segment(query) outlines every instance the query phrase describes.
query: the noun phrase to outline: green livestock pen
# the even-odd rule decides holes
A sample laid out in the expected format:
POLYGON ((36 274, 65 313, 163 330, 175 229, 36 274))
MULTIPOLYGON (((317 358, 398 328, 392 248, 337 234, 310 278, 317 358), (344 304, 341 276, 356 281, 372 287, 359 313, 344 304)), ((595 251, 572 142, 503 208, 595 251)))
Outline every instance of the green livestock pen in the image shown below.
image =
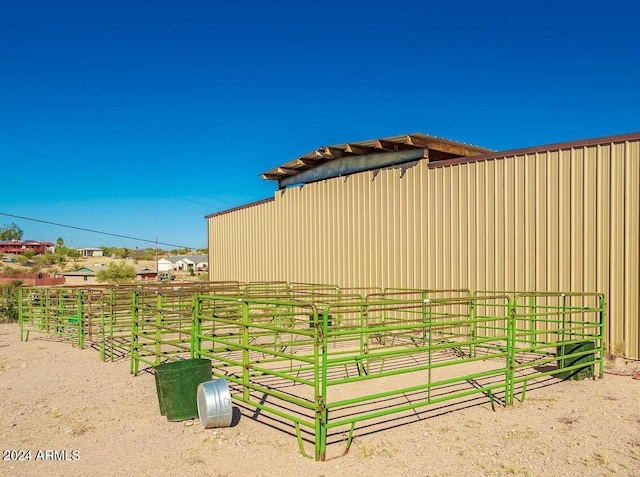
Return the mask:
POLYGON ((313 443, 315 460, 325 460, 328 443, 342 442, 347 453, 357 427, 365 427, 418 415, 432 405, 478 399, 509 405, 517 398, 524 399, 527 387, 558 378, 594 376, 603 372, 603 326, 605 315, 604 296, 596 294, 495 294, 452 291, 453 297, 443 293, 416 290, 369 295, 365 297, 332 295, 284 300, 251 297, 196 296, 193 356, 213 359, 213 375, 228 380, 235 401, 291 423, 297 435, 301 452, 306 455, 305 442, 313 443), (400 294, 429 295, 435 298, 409 299, 400 294), (581 305, 568 304, 570 297, 581 305))
POLYGON ((328 448, 347 453, 354 436, 432 415, 439 410, 452 410, 479 403, 508 406, 517 399, 524 400, 527 391, 563 380, 603 376, 606 301, 603 294, 493 291, 354 288, 346 289, 333 285, 274 282, 254 283, 222 282, 181 287, 161 285, 121 287, 65 288, 23 288, 20 300, 20 332, 23 339, 36 332, 82 346, 88 340, 105 361, 129 356, 131 372, 135 374, 165 362, 191 358, 211 358, 214 376, 227 380, 235 403, 258 419, 267 419, 297 436, 300 453, 325 461, 328 448))

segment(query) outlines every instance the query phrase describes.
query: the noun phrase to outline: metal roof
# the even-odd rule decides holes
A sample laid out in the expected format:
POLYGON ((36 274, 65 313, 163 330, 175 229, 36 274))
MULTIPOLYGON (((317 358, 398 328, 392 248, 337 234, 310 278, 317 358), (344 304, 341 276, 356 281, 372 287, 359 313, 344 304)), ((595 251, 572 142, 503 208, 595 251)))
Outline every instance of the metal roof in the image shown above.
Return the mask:
POLYGON ((633 132, 629 133, 586 139, 576 140, 544 145, 506 150, 486 153, 470 157, 459 157, 428 164, 430 168, 435 168, 462 164, 472 162, 478 162, 499 159, 512 156, 533 154, 550 151, 564 150, 574 148, 619 143, 638 140, 640 139, 640 132, 633 132))
MULTIPOLYGON (((265 172, 261 176, 266 179, 279 181, 313 168, 313 163, 319 164, 331 161, 332 157, 322 157, 329 153, 340 152, 354 155, 358 150, 357 146, 377 148, 378 141, 382 147, 388 143, 397 144, 399 148, 418 144, 422 139, 428 148, 429 168, 452 166, 466 163, 493 160, 518 155, 534 154, 540 152, 567 149, 575 147, 590 146, 618 143, 628 141, 640 140, 640 132, 632 132, 623 134, 555 143, 546 145, 529 147, 500 151, 495 151, 446 139, 436 138, 419 133, 398 136, 377 140, 364 141, 333 146, 322 147, 315 150, 283 165, 265 172), (447 157, 440 149, 455 150, 456 146, 466 150, 471 154, 463 155, 455 155, 447 157)), ((240 206, 206 215, 206 219, 232 213, 236 211, 274 201, 274 196, 240 206)))
MULTIPOLYGON (((485 154, 493 151, 489 149, 420 133, 411 133, 403 135, 382 138, 320 147, 291 161, 269 170, 261 174, 262 178, 269 180, 276 180, 280 183, 299 174, 338 159, 359 157, 365 160, 363 166, 359 166, 359 170, 366 169, 366 164, 371 163, 369 169, 384 168, 384 164, 376 160, 380 154, 398 153, 410 151, 415 154, 405 156, 404 162, 418 158, 429 158, 430 162, 485 154)), ((400 158, 395 160, 394 165, 404 159, 400 158)), ((299 182, 310 182, 311 180, 303 179, 299 182)))
POLYGON ((63 272, 63 276, 96 276, 97 272, 94 270, 87 267, 81 267, 77 269, 76 270, 64 273, 63 272))

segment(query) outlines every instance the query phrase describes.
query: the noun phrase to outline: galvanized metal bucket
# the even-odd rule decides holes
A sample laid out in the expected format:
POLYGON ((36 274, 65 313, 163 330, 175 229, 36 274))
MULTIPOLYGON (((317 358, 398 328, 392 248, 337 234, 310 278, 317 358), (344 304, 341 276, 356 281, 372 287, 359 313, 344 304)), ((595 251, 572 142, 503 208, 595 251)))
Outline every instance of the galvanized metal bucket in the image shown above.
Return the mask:
POLYGON ((199 384, 197 390, 197 401, 198 413, 201 423, 204 428, 224 427, 230 427, 232 420, 232 403, 229 388, 225 379, 221 378, 199 384))

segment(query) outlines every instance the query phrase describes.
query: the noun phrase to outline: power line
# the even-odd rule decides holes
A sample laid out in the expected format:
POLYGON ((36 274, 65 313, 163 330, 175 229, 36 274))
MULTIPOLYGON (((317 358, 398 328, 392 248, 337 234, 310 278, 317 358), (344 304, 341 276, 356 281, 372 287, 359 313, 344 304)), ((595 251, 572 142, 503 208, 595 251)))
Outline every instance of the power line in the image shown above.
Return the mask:
MULTIPOLYGON (((188 189, 177 184, 172 184, 156 179, 147 177, 145 180, 150 180, 159 184, 176 188, 193 193, 194 189, 190 187, 188 189)), ((220 206, 215 206, 190 199, 177 195, 171 194, 167 194, 174 197, 187 201, 202 205, 211 208, 222 210, 220 206)), ((201 194, 206 198, 221 202, 230 206, 235 207, 242 205, 236 202, 227 201, 227 200, 211 196, 205 194, 201 194)), ((166 193, 163 188, 161 192, 166 193)))
POLYGON ((24 220, 67 228, 88 232, 133 240, 142 242, 153 243, 160 245, 164 245, 177 248, 194 249, 198 249, 195 247, 191 247, 161 242, 158 242, 154 240, 145 239, 107 232, 100 231, 86 228, 68 225, 37 219, 1 212, 0 215, 24 220))
MULTIPOLYGON (((161 191, 164 195, 176 198, 196 204, 207 207, 208 209, 223 210, 221 207, 215 206, 201 202, 191 199, 176 195, 171 193, 167 193, 166 191, 161 191)), ((154 188, 153 190, 158 191, 160 190, 154 188)), ((234 205, 234 204, 229 203, 229 204, 234 205)))

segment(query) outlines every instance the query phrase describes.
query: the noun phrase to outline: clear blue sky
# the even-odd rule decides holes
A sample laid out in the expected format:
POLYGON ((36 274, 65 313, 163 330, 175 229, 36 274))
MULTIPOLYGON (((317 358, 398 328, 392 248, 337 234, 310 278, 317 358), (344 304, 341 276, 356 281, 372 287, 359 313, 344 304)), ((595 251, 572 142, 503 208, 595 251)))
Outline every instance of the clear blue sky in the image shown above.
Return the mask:
POLYGON ((38 1, 3 2, 0 19, 0 207, 3 213, 145 239, 139 242, 0 215, 0 225, 15 222, 25 231, 24 238, 55 241, 59 237, 74 246, 154 247, 154 241, 195 248, 207 246, 205 215, 273 195, 277 184, 262 180, 258 174, 321 146, 415 132, 431 134, 499 150, 631 132, 640 130, 640 6, 636 1, 434 2, 265 1, 231 2, 203 1, 38 1))

